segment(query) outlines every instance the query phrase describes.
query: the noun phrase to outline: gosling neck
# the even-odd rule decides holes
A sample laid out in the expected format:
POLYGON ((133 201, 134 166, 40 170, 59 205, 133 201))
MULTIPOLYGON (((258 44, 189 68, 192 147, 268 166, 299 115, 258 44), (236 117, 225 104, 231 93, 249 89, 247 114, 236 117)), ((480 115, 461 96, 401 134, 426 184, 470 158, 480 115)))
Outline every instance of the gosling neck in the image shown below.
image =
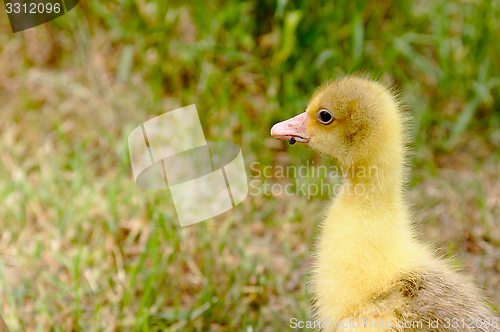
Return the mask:
MULTIPOLYGON (((349 312, 357 312, 357 305, 365 301, 388 285, 403 271, 413 270, 421 256, 420 246, 414 239, 408 211, 403 201, 402 187, 403 181, 403 162, 401 154, 392 159, 373 159, 368 162, 351 164, 350 172, 346 172, 342 188, 330 207, 321 227, 315 271, 316 302, 320 318, 328 317, 338 321, 347 317, 349 312), (364 193, 356 192, 356 185, 363 187, 364 193), (371 177, 369 174, 370 166, 376 166, 379 173, 372 167, 371 177)), ((350 167, 342 167, 347 171, 350 167)))
POLYGON ((344 184, 349 190, 351 187, 355 197, 363 201, 370 200, 382 200, 400 203, 403 198, 404 174, 404 157, 402 152, 389 154, 391 158, 385 157, 373 157, 369 159, 360 160, 346 165, 342 165, 342 169, 344 178, 344 184))

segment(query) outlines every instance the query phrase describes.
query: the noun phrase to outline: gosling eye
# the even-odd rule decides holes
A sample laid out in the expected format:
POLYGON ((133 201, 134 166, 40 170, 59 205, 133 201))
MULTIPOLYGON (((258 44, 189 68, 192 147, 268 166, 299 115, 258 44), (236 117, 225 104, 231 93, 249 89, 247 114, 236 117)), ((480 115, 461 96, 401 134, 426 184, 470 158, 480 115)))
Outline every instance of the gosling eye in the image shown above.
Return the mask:
POLYGON ((332 114, 326 109, 320 109, 317 114, 317 118, 319 122, 325 125, 327 125, 333 122, 334 118, 332 114))

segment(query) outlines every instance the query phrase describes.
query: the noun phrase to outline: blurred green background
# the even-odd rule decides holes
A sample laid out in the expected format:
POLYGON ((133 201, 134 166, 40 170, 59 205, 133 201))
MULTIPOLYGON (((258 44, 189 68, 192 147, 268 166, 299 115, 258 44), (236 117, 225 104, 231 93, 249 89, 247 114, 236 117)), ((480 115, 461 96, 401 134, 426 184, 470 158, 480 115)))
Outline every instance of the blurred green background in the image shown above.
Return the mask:
MULTIPOLYGON (((413 204, 420 237, 473 275, 493 304, 500 305, 500 1, 297 1, 277 0, 192 2, 131 0, 111 1, 84 0, 69 13, 42 26, 13 34, 2 6, 0 20, 0 331, 291 331, 289 318, 308 319, 311 295, 307 283, 315 234, 328 196, 252 195, 230 212, 193 226, 180 229, 169 191, 142 190, 134 183, 128 155, 127 136, 138 125, 169 110, 196 103, 207 140, 234 142, 242 147, 250 181, 260 179, 250 167, 301 165, 314 161, 316 165, 333 165, 303 145, 291 147, 268 136, 272 124, 302 112, 316 87, 330 79, 359 71, 396 86, 413 115, 412 172, 408 188, 409 203, 413 204)), ((274 184, 284 179, 266 179, 274 184)))

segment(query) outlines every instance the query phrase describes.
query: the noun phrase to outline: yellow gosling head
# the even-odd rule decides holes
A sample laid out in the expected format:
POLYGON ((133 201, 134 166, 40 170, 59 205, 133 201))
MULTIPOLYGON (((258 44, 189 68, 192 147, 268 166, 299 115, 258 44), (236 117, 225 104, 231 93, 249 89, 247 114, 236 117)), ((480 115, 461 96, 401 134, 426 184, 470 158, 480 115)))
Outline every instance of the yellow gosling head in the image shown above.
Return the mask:
POLYGON ((402 164, 404 153, 404 145, 406 138, 403 131, 405 121, 396 98, 391 90, 379 83, 363 77, 349 76, 331 82, 320 88, 313 96, 305 112, 295 117, 275 125, 271 130, 271 136, 281 140, 289 140, 292 144, 298 142, 307 144, 319 152, 334 157, 344 168, 374 165, 381 166, 388 163, 397 163, 402 164))

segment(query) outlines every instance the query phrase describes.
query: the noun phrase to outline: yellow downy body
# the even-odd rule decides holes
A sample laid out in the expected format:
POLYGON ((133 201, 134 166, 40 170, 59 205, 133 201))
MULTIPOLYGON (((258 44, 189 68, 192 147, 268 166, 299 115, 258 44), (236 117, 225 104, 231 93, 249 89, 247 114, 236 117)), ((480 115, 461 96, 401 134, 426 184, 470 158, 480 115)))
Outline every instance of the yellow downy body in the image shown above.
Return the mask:
POLYGON ((444 323, 452 319, 467 319, 493 322, 498 319, 483 302, 479 291, 468 279, 449 268, 444 260, 437 258, 429 247, 415 239, 409 209, 404 197, 407 120, 395 96, 390 89, 377 82, 361 77, 346 77, 327 84, 316 92, 304 113, 274 126, 270 133, 277 138, 307 143, 314 149, 337 160, 344 172, 344 183, 328 209, 321 226, 312 278, 316 319, 320 321, 327 320, 335 331, 361 330, 386 331, 497 331, 499 327, 470 327, 451 328, 444 323), (397 327, 398 321, 409 322, 413 320, 423 323, 419 327, 397 327), (340 323, 349 320, 359 322, 359 320, 379 323, 375 324, 348 325, 340 323), (439 319, 440 326, 433 327, 426 325, 433 319, 439 319))

